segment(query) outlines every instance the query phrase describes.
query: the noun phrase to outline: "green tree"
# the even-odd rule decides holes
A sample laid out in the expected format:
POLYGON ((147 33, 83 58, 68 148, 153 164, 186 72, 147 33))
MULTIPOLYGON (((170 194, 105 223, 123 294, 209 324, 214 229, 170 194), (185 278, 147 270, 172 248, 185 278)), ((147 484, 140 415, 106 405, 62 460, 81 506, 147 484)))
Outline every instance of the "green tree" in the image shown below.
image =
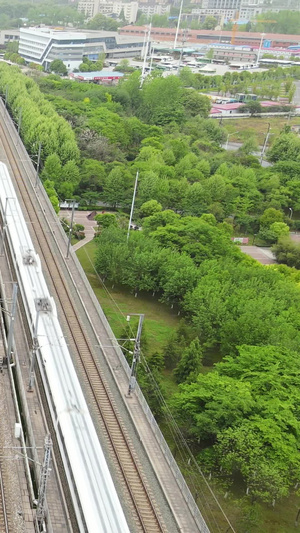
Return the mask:
POLYGON ((57 74, 65 76, 67 73, 67 69, 65 65, 62 60, 58 59, 55 59, 50 63, 49 70, 57 74))
POLYGON ((265 210, 263 214, 260 218, 260 225, 265 227, 270 228, 273 223, 278 222, 283 222, 283 213, 280 211, 274 208, 269 208, 265 210))
POLYGON ((203 29, 212 30, 216 29, 215 28, 218 24, 218 22, 216 18, 212 16, 206 16, 203 24, 202 25, 203 29))
POLYGON ((293 133, 281 133, 281 135, 274 140, 272 146, 268 152, 268 156, 269 160, 273 162, 294 161, 299 161, 300 155, 300 139, 293 133))
POLYGON ((214 57, 214 49, 212 48, 210 48, 206 53, 205 57, 211 61, 211 63, 214 57))
POLYGON ((254 404, 249 383, 239 382, 231 377, 221 376, 216 372, 212 372, 205 375, 198 374, 197 379, 192 383, 182 385, 179 393, 175 395, 172 404, 174 409, 190 435, 197 441, 200 437, 202 441, 208 441, 213 438, 215 439, 221 431, 241 423, 245 417, 250 414, 254 404))
POLYGON ((300 270, 300 245, 294 242, 289 238, 285 237, 279 239, 278 243, 273 246, 272 249, 278 263, 284 264, 290 267, 294 267, 300 270))
POLYGON ((262 107, 259 101, 255 100, 251 100, 244 105, 242 107, 240 110, 242 112, 249 112, 251 116, 253 116, 262 112, 262 107))
POLYGON ((244 142, 242 146, 238 149, 240 153, 248 155, 259 151, 259 146, 257 141, 255 137, 253 136, 249 136, 244 142))
POLYGON ((193 90, 186 90, 183 95, 182 100, 185 110, 188 115, 193 116, 200 115, 201 117, 208 118, 211 106, 211 103, 208 97, 202 95, 193 90))
POLYGON ((179 254, 170 252, 160 266, 159 271, 159 284, 163 292, 162 301, 172 305, 181 301, 184 297, 186 293, 194 289, 199 278, 198 270, 193 261, 187 254, 183 253, 179 254))
POLYGON ((80 169, 80 181, 78 186, 79 194, 82 194, 88 191, 98 192, 102 192, 106 177, 104 165, 100 162, 93 159, 85 158, 82 162, 80 169))
POLYGON ((141 205, 141 206, 139 210, 139 213, 142 218, 148 217, 153 215, 158 212, 162 211, 162 207, 160 203, 155 200, 150 200, 141 205))
POLYGON ((93 30, 117 31, 119 24, 117 21, 109 17, 107 17, 101 14, 97 14, 95 17, 90 20, 87 24, 87 28, 93 30))
POLYGON ((19 43, 19 42, 15 40, 16 41, 9 41, 6 46, 6 52, 13 53, 18 53, 19 43))
POLYGON ((107 178, 104 185, 103 192, 102 196, 104 201, 115 207, 119 204, 125 205, 130 203, 130 199, 132 195, 133 189, 133 178, 131 174, 124 168, 119 166, 112 169, 107 178))
POLYGON ((51 155, 50 155, 46 158, 44 166, 42 171, 41 176, 43 180, 49 180, 53 182, 54 184, 58 184, 62 179, 62 167, 61 162, 59 156, 55 153, 51 155))
POLYGON ((286 224, 282 222, 273 222, 275 223, 271 224, 270 229, 272 231, 277 235, 277 239, 281 237, 284 237, 289 235, 289 226, 286 224))
POLYGON ((115 214, 109 213, 106 213, 102 214, 97 214, 94 218, 95 222, 96 221, 99 228, 107 228, 111 226, 117 226, 117 220, 115 214))
POLYGON ((56 191, 54 187, 54 183, 49 180, 46 180, 44 183, 45 190, 56 213, 58 213, 60 208, 59 207, 59 202, 56 191))
POLYGON ((183 352, 180 360, 174 371, 174 375, 177 383, 180 383, 196 379, 202 367, 202 363, 203 351, 198 338, 197 338, 190 343, 190 344, 183 352))
POLYGON ((180 79, 175 76, 169 76, 166 78, 157 78, 149 83, 148 82, 144 83, 142 91, 142 104, 139 110, 140 118, 151 124, 163 125, 173 121, 180 122, 183 120, 184 112, 183 106, 181 103, 182 89, 180 79))
POLYGON ((299 34, 300 18, 300 13, 297 11, 287 10, 283 10, 278 13, 273 11, 268 11, 267 14, 262 14, 257 16, 257 20, 255 25, 252 29, 252 31, 267 32, 279 33, 288 34, 299 34), (275 21, 273 22, 263 22, 267 19, 269 21, 275 21))

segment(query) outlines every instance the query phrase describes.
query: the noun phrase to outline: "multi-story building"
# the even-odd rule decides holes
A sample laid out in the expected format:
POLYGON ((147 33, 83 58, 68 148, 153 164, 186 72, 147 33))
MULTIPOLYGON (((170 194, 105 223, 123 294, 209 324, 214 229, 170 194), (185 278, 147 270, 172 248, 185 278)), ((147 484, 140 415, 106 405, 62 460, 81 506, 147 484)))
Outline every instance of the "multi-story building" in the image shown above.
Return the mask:
POLYGON ((15 30, 12 29, 8 30, 1 30, 0 33, 0 47, 4 47, 8 42, 13 42, 11 41, 19 40, 20 32, 19 30, 15 30))
POLYGON ((150 17, 153 15, 162 15, 169 14, 170 10, 170 4, 166 4, 153 2, 140 2, 138 6, 138 9, 144 14, 148 17, 150 17))
MULTIPOLYGON (((178 33, 178 43, 184 39, 188 44, 192 43, 207 44, 219 42, 224 43, 231 43, 232 35, 232 31, 223 31, 217 32, 214 30, 184 30, 180 29, 178 33)), ((266 32, 264 39, 268 42, 270 47, 286 48, 293 45, 298 45, 300 42, 300 35, 277 34, 266 32)), ((261 37, 261 33, 255 32, 238 32, 235 37, 236 45, 243 45, 256 47, 260 47, 261 37)), ((151 29, 151 38, 157 42, 165 42, 174 43, 176 28, 160 28, 156 27, 151 29)), ((124 26, 118 30, 121 35, 144 36, 145 32, 145 26, 124 26)))
POLYGON ((197 4, 197 7, 204 9, 220 9, 239 10, 239 9, 241 5, 241 0, 191 0, 192 5, 193 4, 197 4))
POLYGON ((55 59, 60 59, 64 62, 69 72, 78 67, 84 56, 91 60, 97 60, 99 55, 103 53, 108 58, 122 58, 140 56, 143 48, 143 38, 136 38, 120 36, 117 32, 95 31, 88 31, 84 32, 78 31, 63 31, 46 28, 20 28, 19 54, 28 62, 34 62, 40 64, 47 70, 51 62, 55 59))
POLYGON ((217 19, 218 23, 221 24, 226 20, 234 20, 236 17, 237 10, 233 9, 208 8, 193 8, 191 14, 185 16, 187 20, 196 20, 199 22, 203 22, 207 16, 212 16, 217 19))
POLYGON ((214 50, 214 60, 221 60, 229 63, 233 61, 237 62, 246 63, 255 63, 257 59, 257 51, 245 50, 239 49, 238 47, 232 48, 221 48, 223 47, 217 48, 217 46, 214 50))
POLYGON ((79 0, 78 7, 78 11, 84 13, 87 19, 91 19, 92 18, 97 14, 97 10, 99 2, 98 0, 79 0))
POLYGON ((107 16, 112 15, 119 17, 123 12, 125 20, 130 24, 135 22, 137 17, 138 6, 138 2, 134 1, 130 2, 110 1, 105 2, 101 0, 79 0, 78 9, 81 13, 82 11, 88 19, 92 18, 98 14, 103 14, 107 16))

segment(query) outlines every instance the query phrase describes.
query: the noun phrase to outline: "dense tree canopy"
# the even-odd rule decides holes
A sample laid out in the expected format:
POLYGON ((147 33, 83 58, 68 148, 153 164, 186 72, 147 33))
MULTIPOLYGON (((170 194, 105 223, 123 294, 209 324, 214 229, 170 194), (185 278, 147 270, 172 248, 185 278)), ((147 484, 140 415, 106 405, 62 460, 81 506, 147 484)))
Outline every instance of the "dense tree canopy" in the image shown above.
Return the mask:
MULTIPOLYGON (((287 215, 300 209, 299 162, 299 139, 287 126, 272 144, 268 156, 273 165, 263 169, 249 147, 231 154, 222 148, 228 131, 216 121, 207 119, 211 102, 200 92, 213 87, 219 92, 253 90, 256 86, 261 94, 289 88, 292 77, 299 78, 299 70, 272 69, 267 73, 228 73, 223 76, 194 75, 184 69, 180 76, 162 77, 156 74, 148 78, 140 89, 140 72, 134 72, 115 87, 87 85, 50 76, 37 78, 40 89, 33 80, 20 74, 20 70, 0 65, 0 89, 3 94, 9 86, 8 106, 16 118, 21 105, 23 120, 21 131, 25 143, 32 154, 36 153, 38 141, 42 142, 42 178, 52 203, 58 210, 58 198, 75 197, 85 206, 105 201, 115 213, 98 215, 96 270, 102 278, 125 286, 136 295, 141 291, 147 291, 182 315, 183 319, 177 331, 168 339, 162 353, 152 353, 147 361, 159 381, 163 367, 167 369, 178 392, 169 403, 183 431, 192 444, 202 466, 213 474, 221 470, 228 477, 241 479, 252 498, 270 502, 288 494, 291 486, 299 481, 299 452, 298 371, 300 297, 298 272, 285 266, 264 267, 240 252, 239 247, 230 239, 233 234, 254 233, 265 242, 276 243, 275 252, 289 266, 291 256, 298 267, 298 250, 282 239, 298 222, 287 215), (133 223, 143 226, 141 231, 131 231, 127 242, 126 232, 136 173, 139 172, 133 223)), ((159 411, 148 376, 141 371, 139 378, 155 411, 159 411)))
POLYGON ((17 1, 9 2, 3 0, 0 4, 0 29, 15 28, 19 28, 23 23, 22 19, 27 19, 29 25, 37 25, 41 23, 54 26, 71 24, 75 26, 83 26, 84 22, 84 15, 78 12, 76 5, 63 5, 60 3, 55 1, 40 1, 38 5, 28 2, 17 1))
POLYGON ((266 32, 289 34, 300 35, 300 14, 298 10, 298 6, 299 5, 295 4, 296 10, 281 10, 278 12, 270 10, 263 14, 257 16, 257 22, 253 25, 251 25, 251 31, 266 32), (263 21, 267 20, 267 22, 263 21))

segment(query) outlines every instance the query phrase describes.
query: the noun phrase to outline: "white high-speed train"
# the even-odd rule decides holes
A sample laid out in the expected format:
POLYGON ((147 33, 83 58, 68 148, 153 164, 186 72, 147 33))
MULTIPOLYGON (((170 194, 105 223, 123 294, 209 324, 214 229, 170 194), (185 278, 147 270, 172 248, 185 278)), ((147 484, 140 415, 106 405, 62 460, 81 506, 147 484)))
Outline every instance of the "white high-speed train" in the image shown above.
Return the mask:
POLYGON ((129 529, 87 406, 57 316, 55 303, 50 294, 42 272, 40 260, 34 249, 13 185, 6 166, 0 162, 0 208, 11 253, 17 275, 18 282, 32 335, 38 340, 37 358, 43 381, 70 489, 80 531, 95 533, 129 533, 129 529))

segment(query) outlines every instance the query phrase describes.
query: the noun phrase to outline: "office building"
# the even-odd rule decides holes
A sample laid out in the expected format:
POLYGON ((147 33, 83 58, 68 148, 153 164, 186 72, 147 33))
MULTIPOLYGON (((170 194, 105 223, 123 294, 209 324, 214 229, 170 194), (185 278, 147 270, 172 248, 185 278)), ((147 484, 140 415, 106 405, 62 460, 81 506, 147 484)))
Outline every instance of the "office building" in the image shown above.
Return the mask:
POLYGON ((0 47, 4 47, 8 42, 19 40, 20 32, 21 31, 17 30, 10 29, 8 30, 0 30, 0 47))
POLYGON ((150 17, 154 15, 165 15, 170 13, 170 4, 166 4, 153 2, 141 2, 138 4, 138 8, 145 16, 150 17))
POLYGON ((118 17, 122 14, 127 22, 130 24, 135 22, 137 17, 138 6, 138 2, 134 1, 125 3, 127 2, 110 1, 106 2, 99 0, 79 0, 78 11, 83 12, 88 20, 94 17, 98 14, 102 14, 106 16, 113 16, 114 18, 118 17))
POLYGON ((136 38, 121 36, 116 32, 96 31, 78 31, 56 30, 44 27, 45 28, 21 28, 20 32, 19 53, 27 62, 34 62, 41 65, 48 71, 51 62, 55 59, 59 59, 63 61, 69 71, 77 69, 84 57, 94 61, 98 59, 99 54, 103 54, 108 58, 123 58, 140 56, 143 46, 143 38, 136 38))

